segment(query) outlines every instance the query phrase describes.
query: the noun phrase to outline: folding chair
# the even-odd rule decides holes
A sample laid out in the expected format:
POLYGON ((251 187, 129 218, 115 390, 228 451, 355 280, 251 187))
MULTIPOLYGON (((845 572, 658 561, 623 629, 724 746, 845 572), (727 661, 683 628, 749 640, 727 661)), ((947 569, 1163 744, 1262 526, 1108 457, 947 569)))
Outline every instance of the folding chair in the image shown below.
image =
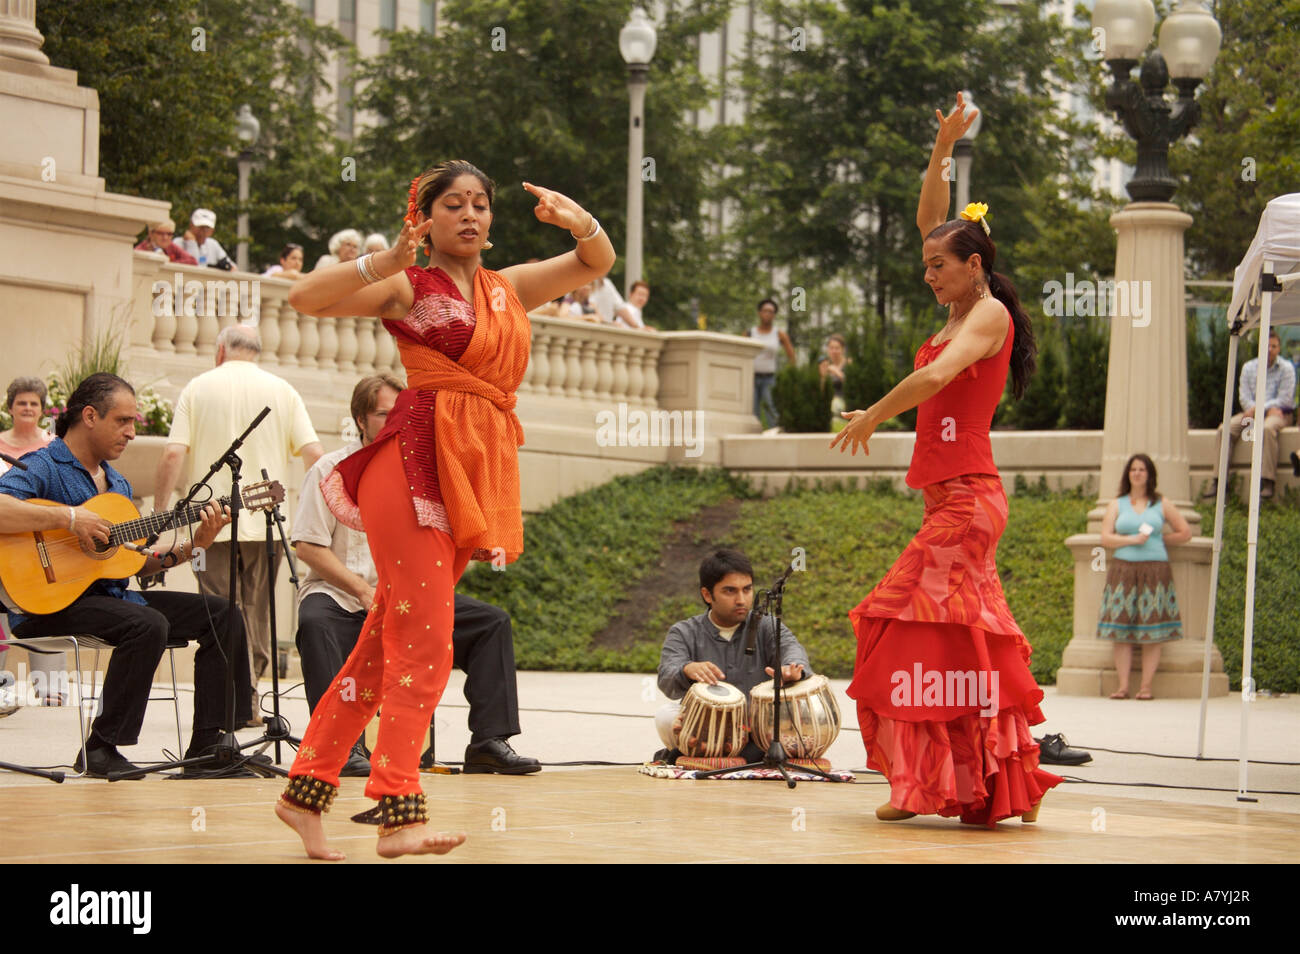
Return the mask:
MULTIPOLYGON (((50 655, 72 649, 74 656, 74 669, 77 680, 77 711, 80 734, 83 771, 72 777, 80 777, 85 774, 87 740, 90 720, 99 700, 98 689, 98 665, 101 651, 112 651, 113 645, 90 634, 75 634, 20 638, 0 633, 0 646, 23 649, 35 653, 50 655), (81 653, 82 648, 94 651, 94 662, 91 671, 91 689, 88 696, 83 695, 81 653)), ((178 758, 184 752, 179 715, 179 706, 174 657, 175 649, 184 647, 188 641, 170 638, 166 645, 171 674, 172 691, 169 696, 150 695, 149 701, 172 701, 176 724, 178 758)))

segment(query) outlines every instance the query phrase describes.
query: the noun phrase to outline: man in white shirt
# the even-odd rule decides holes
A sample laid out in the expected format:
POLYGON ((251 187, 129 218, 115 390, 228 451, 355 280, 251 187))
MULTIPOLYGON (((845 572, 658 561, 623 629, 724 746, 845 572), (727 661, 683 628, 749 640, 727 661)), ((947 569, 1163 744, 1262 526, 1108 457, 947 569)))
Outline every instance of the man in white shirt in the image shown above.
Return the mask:
POLYGON ((222 247, 212 236, 217 222, 214 211, 200 208, 192 214, 190 231, 194 235, 193 239, 178 237, 173 239, 173 244, 194 258, 198 265, 230 270, 235 267, 222 247))
MULTIPOLYGON (((307 568, 299 594, 299 624, 296 638, 309 707, 314 710, 355 646, 374 596, 377 576, 365 534, 340 524, 329 509, 319 485, 344 458, 377 438, 402 388, 401 382, 387 374, 362 379, 354 390, 350 409, 362 439, 322 457, 306 475, 291 536, 296 553, 307 568)), ((466 773, 528 774, 540 770, 540 762, 515 754, 507 739, 519 733, 512 631, 509 614, 497 607, 456 594, 453 632, 454 664, 466 672, 465 694, 470 704, 469 721, 472 736, 464 761, 466 773)), ((362 741, 358 740, 339 775, 346 777, 368 777, 371 768, 362 741)), ((432 768, 432 754, 426 751, 420 767, 432 768)))
MULTIPOLYGON (((301 396, 288 382, 256 366, 262 345, 256 327, 236 325, 223 329, 217 339, 216 368, 192 378, 178 397, 171 431, 156 474, 154 510, 165 511, 188 452, 191 477, 200 478, 267 405, 272 411, 248 436, 240 450, 242 489, 262 480, 261 471, 266 468, 271 480, 288 483, 291 456, 301 456, 309 469, 324 453, 301 396)), ((265 549, 265 519, 249 511, 239 519, 240 605, 246 621, 254 689, 270 663, 269 596, 270 577, 265 549)), ((204 569, 196 574, 201 592, 229 599, 230 534, 227 528, 207 550, 204 569)), ((212 479, 213 496, 229 496, 231 488, 229 470, 223 468, 212 479)), ((257 722, 258 709, 255 691, 250 721, 257 722)))

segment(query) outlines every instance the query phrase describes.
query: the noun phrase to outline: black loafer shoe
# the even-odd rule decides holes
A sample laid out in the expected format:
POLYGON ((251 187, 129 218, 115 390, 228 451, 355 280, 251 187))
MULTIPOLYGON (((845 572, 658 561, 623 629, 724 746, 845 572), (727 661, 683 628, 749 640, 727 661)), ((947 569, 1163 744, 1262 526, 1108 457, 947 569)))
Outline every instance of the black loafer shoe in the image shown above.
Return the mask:
MULTIPOLYGON (((138 767, 121 755, 114 747, 87 749, 84 760, 80 751, 74 762, 74 771, 80 773, 84 772, 86 776, 96 778, 107 778, 110 772, 134 772, 138 767)), ((137 779, 141 776, 133 776, 137 779)))
POLYGON ((348 759, 339 772, 340 777, 355 778, 369 777, 371 770, 371 764, 359 742, 352 749, 348 759))
POLYGON ((1293 475, 1300 478, 1300 454, 1294 451, 1289 454, 1289 458, 1293 468, 1293 475))
POLYGON ((1091 761, 1092 757, 1090 753, 1085 750, 1070 748, 1064 736, 1060 733, 1045 736, 1041 739, 1036 740, 1040 746, 1039 763, 1066 765, 1079 765, 1091 761))
POLYGON ((492 773, 514 775, 530 774, 541 770, 541 764, 535 759, 521 756, 516 753, 505 738, 498 738, 479 743, 471 743, 465 751, 464 770, 465 774, 479 774, 492 773))

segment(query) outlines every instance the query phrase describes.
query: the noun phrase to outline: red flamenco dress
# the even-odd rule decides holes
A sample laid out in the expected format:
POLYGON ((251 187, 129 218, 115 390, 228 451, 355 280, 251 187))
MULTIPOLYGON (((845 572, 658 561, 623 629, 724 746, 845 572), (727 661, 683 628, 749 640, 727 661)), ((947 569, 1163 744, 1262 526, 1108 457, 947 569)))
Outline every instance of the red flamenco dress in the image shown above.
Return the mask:
MULTIPOLYGON (((881 581, 849 615, 859 642, 854 677, 847 694, 855 699, 869 766, 890 779, 892 807, 908 812, 960 817, 964 823, 989 825, 1030 810, 1061 778, 1038 768, 1039 750, 1028 727, 1045 721, 1037 705, 1044 697, 1027 667, 1032 649, 1007 607, 995 561, 997 544, 1007 522, 1008 502, 992 458, 989 428, 1006 380, 1015 330, 1008 313, 1008 331, 1001 351, 974 363, 918 409, 915 447, 906 483, 925 492, 923 526, 881 581)), ((932 362, 945 346, 925 342, 914 359, 918 369, 932 362)))

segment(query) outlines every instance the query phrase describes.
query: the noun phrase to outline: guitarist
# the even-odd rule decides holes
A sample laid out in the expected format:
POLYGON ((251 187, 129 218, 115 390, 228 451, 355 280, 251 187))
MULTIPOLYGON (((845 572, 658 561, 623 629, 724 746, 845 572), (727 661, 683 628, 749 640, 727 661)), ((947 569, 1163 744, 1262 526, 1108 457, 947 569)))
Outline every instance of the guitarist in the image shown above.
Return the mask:
MULTIPOLYGON (((98 581, 66 609, 45 616, 9 612, 10 629, 17 638, 88 633, 114 645, 104 682, 100 710, 87 741, 84 764, 79 753, 75 769, 96 777, 135 768, 116 748, 137 744, 154 673, 170 637, 199 642, 195 659, 195 699, 192 737, 184 757, 198 756, 218 741, 225 719, 226 656, 234 664, 236 713, 248 712, 250 702, 246 638, 241 614, 235 613, 235 646, 224 646, 229 606, 225 600, 193 594, 127 590, 127 579, 98 581)), ((118 459, 135 435, 137 408, 133 386, 115 374, 97 373, 80 382, 56 424, 57 440, 23 457, 28 470, 12 469, 0 477, 0 492, 20 500, 39 498, 62 504, 62 525, 82 538, 107 539, 107 521, 92 521, 82 504, 98 494, 112 492, 132 499, 131 484, 107 462, 118 459)), ((220 514, 215 504, 209 504, 191 540, 149 555, 141 572, 147 576, 176 561, 188 560, 194 547, 206 547, 229 521, 229 509, 220 514)), ((33 519, 7 505, 0 512, 0 531, 19 531, 33 519)))

